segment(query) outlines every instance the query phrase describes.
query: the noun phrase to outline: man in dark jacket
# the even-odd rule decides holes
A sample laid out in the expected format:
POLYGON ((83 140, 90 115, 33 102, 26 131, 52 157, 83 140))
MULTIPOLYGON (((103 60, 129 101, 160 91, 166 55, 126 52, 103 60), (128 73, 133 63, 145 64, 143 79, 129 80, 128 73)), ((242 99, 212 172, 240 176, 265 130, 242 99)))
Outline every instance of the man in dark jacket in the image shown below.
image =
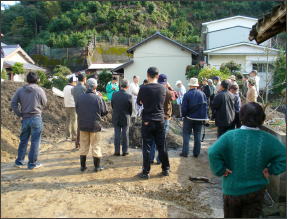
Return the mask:
POLYGON ((122 80, 120 84, 120 86, 121 90, 114 93, 113 92, 111 103, 113 111, 112 114, 112 121, 114 128, 114 136, 115 134, 114 141, 115 152, 114 155, 116 156, 120 156, 120 144, 122 138, 122 155, 125 156, 129 154, 128 152, 129 142, 129 130, 130 120, 132 113, 133 108, 132 103, 132 97, 133 96, 126 92, 129 87, 128 82, 127 80, 122 80))
POLYGON ((179 156, 188 157, 189 151, 189 142, 191 133, 193 128, 194 141, 193 156, 198 157, 200 153, 201 145, 201 131, 204 120, 208 120, 208 107, 206 95, 201 91, 197 89, 199 86, 197 78, 191 78, 189 84, 188 83, 190 90, 183 96, 182 109, 181 107, 182 113, 183 118, 184 116, 183 125, 183 145, 182 152, 179 156))
POLYGON ((31 136, 31 143, 30 150, 28 156, 29 161, 28 164, 28 168, 32 169, 41 167, 41 164, 37 162, 39 151, 39 147, 41 139, 41 135, 43 128, 42 118, 41 116, 42 112, 42 108, 47 104, 47 98, 43 89, 37 85, 38 78, 35 72, 29 72, 27 76, 27 80, 28 84, 18 89, 12 99, 11 103, 11 107, 14 112, 18 117, 22 118, 22 125, 20 137, 20 143, 18 149, 18 154, 17 158, 15 162, 15 166, 20 168, 24 166, 24 162, 28 141, 31 136))
POLYGON ((164 117, 164 103, 166 95, 166 91, 165 87, 157 82, 159 75, 158 69, 154 67, 150 67, 147 72, 148 84, 140 88, 137 99, 137 105, 143 105, 144 107, 142 115, 142 121, 143 155, 143 170, 139 177, 144 179, 148 179, 151 165, 150 162, 150 157, 151 147, 155 141, 157 148, 159 155, 160 162, 162 163, 162 175, 168 176, 170 167, 167 149, 165 143, 164 117))
POLYGON ((85 94, 82 94, 78 99, 76 103, 76 110, 78 117, 80 133, 80 157, 81 171, 87 170, 86 163, 86 158, 89 151, 90 145, 92 148, 92 153, 95 169, 96 172, 104 169, 100 165, 100 160, 102 156, 101 149, 100 144, 99 146, 101 134, 100 133, 101 129, 100 120, 101 122, 101 117, 107 115, 108 111, 107 112, 107 107, 104 101, 100 96, 96 95, 97 80, 93 78, 89 78, 87 82, 88 88, 85 94))
POLYGON ((228 90, 230 86, 230 82, 227 80, 225 80, 221 82, 220 91, 215 97, 213 101, 212 107, 215 113, 215 124, 218 128, 217 132, 217 136, 218 138, 227 131, 230 130, 234 129, 234 123, 233 123, 235 116, 235 107, 234 103, 235 97, 228 90))
MULTIPOLYGON (((79 73, 77 76, 78 80, 78 82, 76 86, 71 90, 72 96, 73 94, 75 104, 80 96, 85 93, 87 89, 85 85, 86 83, 86 76, 83 74, 79 73)), ((77 117, 77 136, 75 144, 76 149, 79 149, 80 145, 80 137, 79 122, 77 117)))

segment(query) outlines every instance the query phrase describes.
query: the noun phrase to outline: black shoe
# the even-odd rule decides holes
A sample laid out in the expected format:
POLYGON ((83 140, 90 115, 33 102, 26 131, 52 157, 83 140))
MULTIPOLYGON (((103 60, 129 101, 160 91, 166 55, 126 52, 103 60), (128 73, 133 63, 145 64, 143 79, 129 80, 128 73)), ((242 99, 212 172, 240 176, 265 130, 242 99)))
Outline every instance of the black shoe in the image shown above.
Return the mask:
POLYGON ((199 155, 193 155, 194 158, 198 158, 199 155))
POLYGON ((138 173, 138 177, 140 177, 142 179, 149 179, 150 178, 149 174, 144 174, 142 171, 139 175, 138 173))
POLYGON ((101 171, 105 168, 101 166, 100 165, 100 158, 93 157, 94 167, 95 167, 94 171, 96 172, 101 171))
POLYGON ((154 161, 150 161, 151 166, 153 163, 154 165, 154 161))
POLYGON ((122 156, 126 156, 130 154, 127 152, 125 153, 123 153, 122 156))
POLYGON ((162 173, 163 176, 169 176, 169 170, 163 170, 162 173))
POLYGON ((116 156, 120 156, 120 153, 116 153, 116 152, 112 155, 116 156))
POLYGON ((188 155, 183 153, 178 154, 182 157, 188 157, 188 155))
POLYGON ((86 164, 86 156, 84 155, 80 155, 80 162, 81 168, 80 169, 82 172, 86 170, 87 169, 86 164))

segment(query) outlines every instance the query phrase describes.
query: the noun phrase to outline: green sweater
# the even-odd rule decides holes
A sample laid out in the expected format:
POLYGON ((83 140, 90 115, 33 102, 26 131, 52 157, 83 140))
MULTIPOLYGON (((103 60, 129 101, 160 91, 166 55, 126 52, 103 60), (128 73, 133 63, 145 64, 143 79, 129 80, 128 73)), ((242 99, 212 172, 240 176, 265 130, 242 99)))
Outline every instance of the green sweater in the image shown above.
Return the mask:
POLYGON ((286 149, 282 143, 277 138, 270 134, 261 130, 237 129, 228 132, 221 136, 208 150, 209 161, 212 172, 217 176, 222 176, 222 186, 224 195, 242 195, 257 191, 265 187, 269 182, 263 175, 262 171, 267 167, 270 175, 278 175, 286 170, 286 149), (223 175, 226 169, 231 169, 232 173, 225 177, 223 175))

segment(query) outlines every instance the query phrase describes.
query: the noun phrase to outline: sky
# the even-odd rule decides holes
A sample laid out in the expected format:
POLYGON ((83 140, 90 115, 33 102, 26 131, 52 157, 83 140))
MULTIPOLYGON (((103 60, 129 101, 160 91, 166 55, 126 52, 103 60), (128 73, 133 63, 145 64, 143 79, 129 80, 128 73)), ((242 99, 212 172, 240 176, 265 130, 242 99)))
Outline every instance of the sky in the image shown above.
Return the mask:
POLYGON ((6 9, 2 6, 5 5, 10 5, 8 6, 13 5, 14 5, 20 1, 1 1, 1 10, 5 10, 6 9))

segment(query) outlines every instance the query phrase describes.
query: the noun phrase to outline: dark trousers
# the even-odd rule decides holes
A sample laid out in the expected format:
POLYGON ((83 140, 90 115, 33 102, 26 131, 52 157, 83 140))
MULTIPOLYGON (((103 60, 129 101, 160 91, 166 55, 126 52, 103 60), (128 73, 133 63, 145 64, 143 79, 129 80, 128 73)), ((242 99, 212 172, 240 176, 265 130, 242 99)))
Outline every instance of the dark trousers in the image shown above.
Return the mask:
POLYGON ((228 126, 220 127, 218 127, 217 132, 217 138, 221 138, 219 137, 224 134, 226 132, 230 130, 231 130, 235 129, 235 125, 233 122, 232 125, 228 126))
POLYGON ((183 125, 183 143, 182 154, 188 155, 189 153, 189 145, 190 137, 192 133, 192 129, 193 131, 194 139, 194 143, 193 154, 196 158, 200 153, 201 145, 201 133, 203 122, 201 121, 189 120, 191 119, 184 118, 183 125))
POLYGON ((234 127, 239 128, 241 127, 241 123, 239 115, 239 112, 236 112, 235 115, 234 123, 234 127))
POLYGON ((114 128, 114 132, 115 136, 114 139, 114 143, 115 153, 120 153, 120 149, 121 139, 122 141, 122 153, 126 153, 128 152, 129 142, 129 125, 122 127, 115 125, 114 128))
POLYGON ((237 196, 224 195, 223 197, 224 201, 224 217, 227 218, 257 218, 260 216, 262 209, 264 198, 265 189, 262 189, 262 190, 255 192, 243 195, 237 196))
POLYGON ((155 142, 158 152, 160 161, 162 164, 162 170, 169 170, 170 166, 169 161, 168 154, 165 142, 165 137, 164 120, 163 122, 157 121, 149 121, 147 125, 145 122, 142 122, 142 127, 143 149, 142 147, 143 153, 143 173, 147 175, 150 171, 151 166, 150 161, 150 155, 154 142, 155 142))

